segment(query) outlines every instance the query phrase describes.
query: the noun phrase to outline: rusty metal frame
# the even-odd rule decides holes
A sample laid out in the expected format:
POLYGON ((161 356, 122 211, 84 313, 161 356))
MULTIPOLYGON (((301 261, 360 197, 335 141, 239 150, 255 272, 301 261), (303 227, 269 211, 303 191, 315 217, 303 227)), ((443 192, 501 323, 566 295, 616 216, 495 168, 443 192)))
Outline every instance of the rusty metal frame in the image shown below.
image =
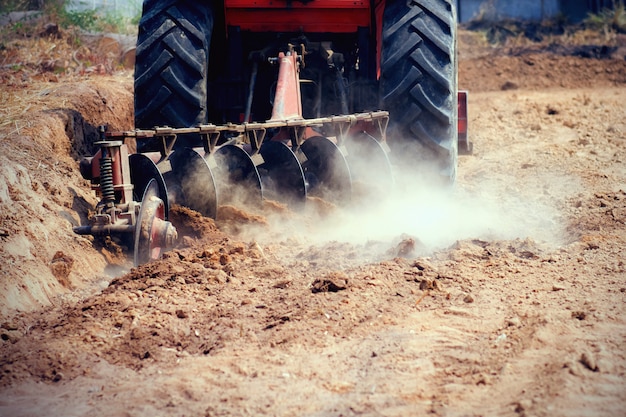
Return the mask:
POLYGON ((389 114, 386 110, 348 115, 333 116, 309 119, 271 120, 267 122, 219 125, 208 124, 185 128, 157 127, 153 129, 137 129, 128 131, 106 132, 107 140, 143 139, 152 138, 160 138, 163 145, 162 152, 167 156, 172 150, 176 140, 180 135, 195 134, 200 134, 203 139, 203 147, 208 154, 213 152, 220 137, 225 134, 229 134, 238 138, 240 142, 251 145, 253 154, 259 150, 268 129, 285 128, 293 129, 296 146, 300 146, 305 139, 305 128, 310 127, 329 128, 328 130, 336 132, 336 138, 338 142, 342 141, 350 134, 350 130, 358 123, 376 123, 380 134, 379 141, 385 141, 385 132, 389 118, 389 114))

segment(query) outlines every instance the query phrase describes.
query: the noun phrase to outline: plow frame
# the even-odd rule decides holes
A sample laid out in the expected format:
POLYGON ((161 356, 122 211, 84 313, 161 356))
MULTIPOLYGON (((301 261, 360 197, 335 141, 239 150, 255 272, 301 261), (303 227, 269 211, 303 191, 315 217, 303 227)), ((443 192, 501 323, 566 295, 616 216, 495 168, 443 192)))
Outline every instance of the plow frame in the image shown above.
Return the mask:
POLYGON ((138 140, 156 138, 160 144, 160 152, 162 157, 168 156, 172 151, 178 137, 184 135, 200 135, 204 150, 208 154, 213 153, 221 136, 233 136, 242 143, 250 145, 252 150, 252 155, 257 153, 269 129, 287 128, 292 131, 295 142, 292 147, 299 147, 305 140, 303 132, 307 128, 318 128, 322 132, 328 133, 329 137, 335 137, 339 146, 352 131, 366 131, 381 142, 385 140, 386 131, 389 120, 389 114, 386 110, 349 115, 334 116, 309 119, 276 120, 254 123, 216 125, 209 124, 186 128, 156 127, 152 129, 139 129, 106 133, 107 140, 120 140, 125 141, 129 139, 138 140))

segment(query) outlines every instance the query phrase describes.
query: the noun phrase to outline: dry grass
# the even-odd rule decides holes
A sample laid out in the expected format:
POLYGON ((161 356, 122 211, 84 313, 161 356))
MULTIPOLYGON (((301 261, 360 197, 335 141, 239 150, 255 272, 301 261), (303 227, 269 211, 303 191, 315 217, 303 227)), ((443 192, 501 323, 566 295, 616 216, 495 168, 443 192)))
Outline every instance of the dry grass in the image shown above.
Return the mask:
POLYGON ((118 74, 122 76, 132 74, 132 70, 120 66, 119 53, 107 49, 101 40, 89 40, 72 30, 64 31, 55 30, 52 34, 47 34, 42 23, 35 29, 30 30, 35 33, 28 36, 18 32, 14 32, 2 37, 0 48, 0 137, 17 133, 29 123, 29 116, 37 111, 58 107, 64 107, 64 103, 51 100, 49 95, 60 87, 94 76, 118 74))
POLYGON ((16 133, 20 135, 21 129, 30 125, 30 116, 38 111, 51 109, 52 108, 63 107, 64 103, 51 101, 47 96, 56 89, 65 84, 73 82, 73 80, 64 80, 60 82, 50 82, 33 80, 17 88, 2 88, 0 91, 0 98, 2 105, 0 108, 0 137, 9 136, 16 133))
POLYGON ((556 44, 571 46, 598 44, 618 47, 623 45, 626 31, 626 10, 622 2, 617 2, 615 9, 606 9, 597 14, 591 14, 583 22, 576 24, 569 24, 564 16, 559 16, 541 21, 505 20, 497 19, 493 11, 483 13, 471 21, 463 24, 462 27, 481 34, 486 43, 498 47, 523 47, 556 44))

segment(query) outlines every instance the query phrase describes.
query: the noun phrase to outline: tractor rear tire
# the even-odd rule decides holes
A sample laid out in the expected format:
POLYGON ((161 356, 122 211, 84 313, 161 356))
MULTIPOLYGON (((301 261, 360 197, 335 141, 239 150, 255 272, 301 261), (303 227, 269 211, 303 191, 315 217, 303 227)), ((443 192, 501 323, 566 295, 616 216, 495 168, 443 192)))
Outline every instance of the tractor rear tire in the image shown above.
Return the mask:
MULTIPOLYGON (((149 0, 144 2, 142 18, 139 25, 135 69, 135 125, 139 128, 152 128, 156 126, 191 127, 207 122, 207 81, 208 61, 213 23, 213 12, 206 2, 165 0, 149 0)), ((138 150, 142 151, 142 144, 138 143, 138 150)))
POLYGON ((383 18, 381 73, 381 96, 383 108, 390 112, 388 139, 392 157, 396 163, 422 168, 434 165, 437 174, 451 181, 455 180, 458 153, 457 108, 456 12, 454 2, 449 0, 430 0, 388 1, 383 18))

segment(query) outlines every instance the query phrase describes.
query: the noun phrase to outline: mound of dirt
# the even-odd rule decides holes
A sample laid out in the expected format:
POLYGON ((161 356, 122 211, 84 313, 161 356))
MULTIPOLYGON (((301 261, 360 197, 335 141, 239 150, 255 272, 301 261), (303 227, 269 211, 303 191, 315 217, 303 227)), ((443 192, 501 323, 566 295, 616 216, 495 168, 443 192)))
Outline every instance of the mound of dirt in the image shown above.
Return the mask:
POLYGON ((89 211, 96 202, 95 196, 79 173, 77 159, 93 153, 92 143, 97 140, 96 125, 106 122, 119 128, 131 128, 133 123, 131 111, 132 95, 127 77, 106 79, 90 79, 53 83, 39 83, 20 89, 5 86, 2 96, 13 95, 6 103, 15 106, 15 102, 27 103, 12 123, 3 125, 0 140, 2 151, 0 194, 1 213, 3 274, 1 297, 2 315, 18 308, 23 311, 47 305, 57 294, 66 294, 68 287, 82 288, 93 285, 95 275, 106 281, 107 265, 104 257, 99 255, 93 239, 73 236, 72 227, 85 222, 89 211), (62 251, 76 260, 64 278, 65 284, 59 283, 51 269, 56 251, 62 251))

